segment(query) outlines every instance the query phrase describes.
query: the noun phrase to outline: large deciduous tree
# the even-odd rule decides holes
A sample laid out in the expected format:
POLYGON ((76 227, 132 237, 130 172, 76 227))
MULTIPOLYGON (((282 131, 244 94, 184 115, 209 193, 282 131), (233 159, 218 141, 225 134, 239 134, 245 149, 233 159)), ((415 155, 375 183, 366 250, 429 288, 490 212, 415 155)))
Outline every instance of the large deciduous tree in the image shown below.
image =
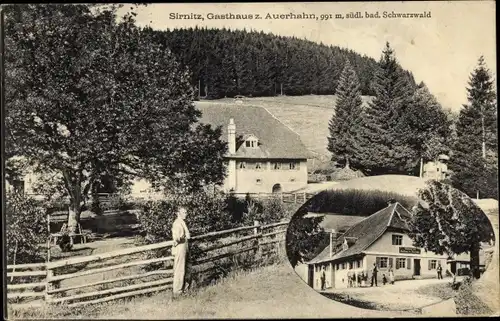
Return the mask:
POLYGON ((479 253, 482 242, 489 242, 494 239, 494 233, 490 221, 481 209, 467 195, 447 184, 436 181, 428 181, 425 188, 417 192, 420 200, 413 210, 413 215, 409 224, 410 230, 409 234, 413 241, 414 245, 439 254, 445 253, 451 257, 464 253, 470 253, 471 273, 475 278, 479 278, 479 253))
POLYGON ((348 169, 351 164, 355 167, 359 166, 356 151, 357 143, 356 139, 362 125, 363 110, 359 79, 355 71, 347 59, 344 69, 340 77, 340 81, 336 92, 337 96, 337 100, 335 105, 334 114, 331 119, 329 125, 330 136, 328 138, 328 149, 332 154, 332 160, 342 164, 348 169))
POLYGON ((480 57, 478 64, 471 74, 467 89, 468 95, 468 103, 461 108, 456 127, 456 139, 453 148, 453 155, 450 162, 450 168, 453 173, 451 178, 453 186, 463 191, 472 197, 478 195, 484 198, 498 198, 498 144, 497 133, 498 129, 496 96, 492 77, 482 57, 480 57))
POLYGON ((6 144, 7 153, 12 156, 23 156, 35 171, 57 173, 70 199, 69 229, 75 230, 79 219, 82 203, 94 183, 104 175, 114 177, 122 175, 136 176, 171 185, 183 185, 192 190, 206 183, 218 183, 223 179, 224 167, 222 159, 226 146, 220 139, 221 131, 197 123, 200 114, 193 104, 193 91, 188 80, 188 72, 180 68, 169 50, 164 50, 151 39, 151 34, 135 26, 133 12, 118 20, 116 8, 98 8, 86 5, 14 5, 6 8, 6 144))

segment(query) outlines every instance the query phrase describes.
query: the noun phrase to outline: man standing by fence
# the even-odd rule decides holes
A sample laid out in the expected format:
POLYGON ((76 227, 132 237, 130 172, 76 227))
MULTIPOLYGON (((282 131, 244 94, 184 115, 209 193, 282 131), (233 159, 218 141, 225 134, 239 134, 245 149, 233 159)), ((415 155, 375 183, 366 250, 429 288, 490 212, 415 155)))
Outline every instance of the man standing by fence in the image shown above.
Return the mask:
POLYGON ((173 242, 172 253, 174 257, 173 274, 173 294, 176 296, 183 293, 190 285, 185 281, 188 252, 188 239, 191 237, 185 221, 187 215, 187 211, 185 207, 181 206, 178 210, 177 217, 172 226, 172 232, 173 242))

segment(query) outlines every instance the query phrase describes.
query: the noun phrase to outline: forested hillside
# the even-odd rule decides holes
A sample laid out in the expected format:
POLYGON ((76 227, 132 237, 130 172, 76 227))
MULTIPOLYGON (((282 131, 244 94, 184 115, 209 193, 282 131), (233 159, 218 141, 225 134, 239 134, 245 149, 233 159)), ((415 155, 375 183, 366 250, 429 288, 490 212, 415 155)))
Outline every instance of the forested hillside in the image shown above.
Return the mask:
MULTIPOLYGON (((207 98, 235 97, 235 95, 254 96, 272 96, 282 94, 287 95, 334 94, 345 62, 345 57, 349 59, 360 80, 362 95, 373 95, 370 84, 378 64, 376 60, 347 49, 315 43, 311 41, 289 37, 277 36, 261 32, 220 29, 193 28, 162 31, 149 29, 145 30, 161 45, 172 50, 182 64, 188 67, 191 73, 191 82, 194 88, 200 88, 199 96, 207 98)), ((415 83, 412 73, 407 72, 411 82, 415 83)))

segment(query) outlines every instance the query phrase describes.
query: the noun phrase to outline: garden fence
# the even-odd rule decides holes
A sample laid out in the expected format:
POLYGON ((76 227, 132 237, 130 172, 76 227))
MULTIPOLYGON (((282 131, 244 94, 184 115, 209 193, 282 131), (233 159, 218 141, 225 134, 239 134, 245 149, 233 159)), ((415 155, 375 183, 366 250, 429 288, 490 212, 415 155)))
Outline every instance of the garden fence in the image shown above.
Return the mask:
MULTIPOLYGON (((173 240, 159 243, 123 249, 105 253, 86 256, 79 256, 45 263, 9 265, 7 276, 10 282, 7 287, 9 299, 15 300, 14 304, 29 298, 52 304, 66 304, 73 307, 103 302, 171 289, 173 272, 172 268, 173 258, 170 253, 173 240), (32 281, 37 277, 43 280, 32 281)), ((284 250, 285 233, 288 222, 281 222, 263 225, 256 221, 253 225, 209 233, 192 237, 190 243, 199 245, 201 255, 191 262, 189 269, 200 279, 202 275, 221 268, 228 264, 235 266, 239 264, 265 262, 266 258, 280 256, 284 250)))

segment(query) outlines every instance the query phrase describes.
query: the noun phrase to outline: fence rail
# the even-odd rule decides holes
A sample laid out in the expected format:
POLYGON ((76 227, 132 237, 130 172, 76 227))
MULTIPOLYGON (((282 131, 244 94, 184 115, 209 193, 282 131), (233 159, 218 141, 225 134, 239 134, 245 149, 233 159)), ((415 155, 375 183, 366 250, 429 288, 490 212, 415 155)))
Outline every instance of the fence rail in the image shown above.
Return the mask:
POLYGON ((47 284, 46 278, 47 272, 46 267, 46 263, 30 263, 28 264, 23 264, 7 265, 7 278, 10 282, 7 286, 7 299, 14 299, 37 298, 44 297, 47 284), (38 289, 40 291, 34 291, 38 289), (16 283, 12 282, 16 281, 16 283))
MULTIPOLYGON (((43 263, 7 265, 8 275, 12 282, 7 287, 9 299, 41 299, 51 304, 65 303, 72 307, 102 302, 171 289, 173 256, 166 254, 173 244, 173 240, 118 250, 110 252, 43 263), (25 283, 13 283, 14 278, 28 278, 39 277, 44 279, 34 281, 30 279, 25 283), (143 257, 154 252, 157 257, 143 257), (154 270, 138 269, 141 267, 149 267, 154 270), (116 275, 109 275, 111 271, 116 275), (155 251, 161 251, 160 255, 155 251)), ((287 221, 264 225, 256 221, 254 225, 241 227, 194 236, 189 240, 194 244, 205 245, 200 248, 202 255, 190 263, 195 274, 213 273, 219 271, 224 264, 232 264, 223 261, 229 259, 235 262, 244 261, 256 262, 272 255, 280 255, 284 244, 287 221)))
POLYGON ((249 196, 252 198, 262 200, 273 198, 278 198, 284 203, 292 203, 297 204, 304 203, 316 195, 316 193, 300 192, 283 192, 281 193, 233 193, 231 194, 237 197, 244 197, 249 196))

